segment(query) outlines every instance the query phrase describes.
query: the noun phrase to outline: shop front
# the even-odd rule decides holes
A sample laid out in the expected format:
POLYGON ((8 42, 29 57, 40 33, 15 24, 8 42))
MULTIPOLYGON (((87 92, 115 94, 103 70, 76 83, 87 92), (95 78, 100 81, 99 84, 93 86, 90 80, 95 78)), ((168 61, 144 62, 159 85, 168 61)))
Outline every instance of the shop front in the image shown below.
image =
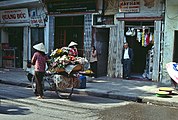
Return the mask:
POLYGON ((27 7, 22 9, 14 9, 4 10, 0 11, 1 15, 1 25, 0 23, 1 31, 1 42, 2 60, 2 64, 1 62, 2 67, 9 68, 13 67, 16 68, 22 68, 23 66, 23 62, 24 40, 25 30, 27 25, 29 25, 29 16, 27 7))
POLYGON ((136 18, 128 19, 122 19, 118 18, 118 20, 122 20, 124 24, 124 32, 122 36, 120 36, 124 38, 124 41, 122 42, 126 42, 130 45, 128 46, 133 49, 134 55, 131 71, 132 71, 132 78, 139 79, 143 79, 152 80, 156 81, 160 79, 160 73, 161 67, 160 69, 161 63, 161 45, 162 29, 161 29, 163 25, 162 24, 162 19, 161 17, 151 18, 153 17, 149 17, 147 18, 140 18, 134 19, 136 18))
POLYGON ((91 47, 92 36, 92 23, 93 25, 92 19, 93 13, 98 13, 98 11, 102 5, 102 0, 92 0, 88 1, 78 0, 74 1, 62 0, 55 1, 57 0, 44 0, 44 2, 48 11, 49 16, 52 16, 50 23, 54 25, 54 31, 49 31, 51 32, 49 33, 54 35, 54 41, 53 46, 49 49, 61 48, 59 47, 67 46, 72 41, 77 42, 78 44, 77 49, 78 47, 79 56, 84 56, 88 58, 86 59, 89 59, 91 47))
MULTIPOLYGON (((132 79, 145 79, 155 81, 160 81, 162 76, 161 71, 162 71, 163 51, 163 41, 164 21, 162 12, 164 9, 164 2, 153 0, 155 1, 138 1, 140 0, 131 1, 127 0, 127 1, 123 0, 117 1, 112 0, 113 5, 109 1, 105 1, 106 6, 107 5, 103 15, 99 19, 99 15, 97 20, 103 23, 94 26, 94 38, 97 38, 96 43, 97 46, 101 46, 101 38, 103 41, 103 38, 97 36, 103 36, 108 35, 104 40, 107 44, 108 53, 107 60, 107 67, 105 75, 112 77, 116 77, 123 78, 123 67, 121 61, 123 45, 124 42, 128 42, 130 47, 134 50, 134 58, 131 71, 132 79), (114 24, 106 24, 105 21, 109 21, 109 17, 107 20, 107 16, 112 16, 114 12, 114 24), (106 31, 108 34, 101 32, 106 31), (117 14, 116 11, 120 11, 117 14)), ((99 50, 100 53, 100 49, 99 50)))
POLYGON ((122 42, 128 42, 130 47, 134 50, 134 55, 132 67, 132 77, 138 79, 138 78, 151 80, 156 81, 160 81, 162 74, 161 76, 162 66, 162 61, 163 35, 163 25, 164 27, 163 17, 161 11, 163 11, 163 3, 160 1, 123 1, 121 0, 119 3, 119 12, 117 15, 117 20, 122 24, 117 24, 120 26, 124 26, 124 30, 122 34, 119 34, 120 38, 124 38, 122 42))
POLYGON ((1 46, 1 65, 0 67, 9 68, 21 68, 25 69, 26 67, 27 61, 31 59, 33 52, 32 46, 37 43, 41 42, 45 43, 46 47, 47 49, 48 47, 48 36, 45 36, 45 33, 47 33, 46 26, 46 21, 47 16, 46 16, 44 8, 42 8, 41 3, 38 2, 40 1, 30 1, 26 2, 22 1, 20 3, 12 2, 8 2, 2 1, 0 14, 0 26, 1 42, 0 40, 1 46), (19 7, 23 5, 23 8, 19 7), (9 7, 4 7, 4 6, 8 6, 9 7))

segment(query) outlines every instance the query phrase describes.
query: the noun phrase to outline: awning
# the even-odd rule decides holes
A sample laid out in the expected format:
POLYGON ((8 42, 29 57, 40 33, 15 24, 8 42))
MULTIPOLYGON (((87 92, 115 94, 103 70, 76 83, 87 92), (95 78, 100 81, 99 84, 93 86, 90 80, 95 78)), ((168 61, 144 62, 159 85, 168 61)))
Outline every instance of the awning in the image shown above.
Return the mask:
POLYGON ((96 12, 97 10, 97 0, 43 0, 43 1, 45 4, 47 8, 48 14, 52 15, 59 14, 64 14, 79 13, 89 13, 96 12))
POLYGON ((7 1, 0 1, 0 8, 1 10, 8 9, 17 8, 24 7, 22 8, 26 7, 24 8, 31 6, 33 6, 39 4, 39 0, 24 0, 18 1, 20 0, 14 0, 13 2, 9 0, 10 1, 5 0, 7 1))

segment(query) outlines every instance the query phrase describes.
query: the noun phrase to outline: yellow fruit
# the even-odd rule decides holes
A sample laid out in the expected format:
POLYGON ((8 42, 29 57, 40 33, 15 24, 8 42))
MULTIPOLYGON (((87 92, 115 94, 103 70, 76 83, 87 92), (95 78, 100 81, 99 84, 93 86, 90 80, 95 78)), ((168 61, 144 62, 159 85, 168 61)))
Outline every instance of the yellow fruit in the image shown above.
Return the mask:
POLYGON ((94 72, 90 70, 86 70, 85 73, 90 74, 94 72))
POLYGON ((62 52, 61 48, 60 50, 59 48, 56 53, 59 54, 62 52))

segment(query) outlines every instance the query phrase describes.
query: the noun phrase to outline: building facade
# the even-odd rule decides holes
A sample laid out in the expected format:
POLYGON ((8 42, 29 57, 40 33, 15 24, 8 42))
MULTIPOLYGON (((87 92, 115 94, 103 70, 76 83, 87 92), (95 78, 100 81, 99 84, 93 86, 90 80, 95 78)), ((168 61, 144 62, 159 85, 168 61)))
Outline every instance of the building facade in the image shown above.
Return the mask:
MULTIPOLYGON (((1 36, 0 34, 1 46, 1 67, 9 68, 13 67, 18 68, 23 68, 25 69, 27 61, 31 59, 31 54, 32 56, 33 52, 32 46, 37 43, 41 42, 46 43, 48 43, 48 30, 46 29, 48 17, 46 16, 46 12, 42 2, 38 0, 14 0, 13 2, 8 0, 6 0, 0 2, 0 30, 1 36)), ((45 44, 48 45, 50 44, 45 44)))
MULTIPOLYGON (((134 78, 142 78, 157 82, 170 83, 170 78, 166 70, 166 63, 173 61, 178 62, 176 51, 178 35, 177 30, 177 13, 176 13, 178 2, 173 0, 149 0, 94 0, 82 2, 79 0, 74 1, 60 0, 57 1, 53 0, 20 0, 22 1, 16 0, 12 3, 7 0, 0 2, 1 21, 0 25, 1 35, 0 33, 1 43, 9 43, 10 47, 18 49, 18 51, 16 50, 16 61, 15 65, 24 68, 27 60, 30 60, 33 52, 32 46, 38 42, 43 42, 46 46, 48 52, 56 48, 69 45, 70 41, 74 41, 78 43, 79 55, 89 58, 92 44, 96 46, 98 54, 98 72, 99 76, 105 76, 121 78, 123 73, 122 68, 121 59, 123 43, 128 42, 130 47, 134 50, 134 61, 132 67, 132 74, 134 78), (23 13, 26 17, 20 20, 10 19, 13 16, 6 14, 8 13, 18 14, 23 13), (13 37, 17 35, 17 38, 13 37)), ((6 44, 2 44, 2 47, 7 47, 6 44)), ((1 57, 1 66, 3 66, 2 61, 1 57)))
POLYGON ((164 40, 163 57, 163 68, 162 72, 163 76, 161 80, 161 82, 168 83, 170 83, 170 78, 166 70, 166 64, 173 61, 176 62, 178 62, 177 48, 178 46, 178 15, 177 11, 178 9, 178 0, 166 0, 165 8, 165 23, 164 36, 164 40))
POLYGON ((162 53, 163 46, 163 42, 164 20, 164 8, 165 2, 161 0, 143 0, 145 1, 137 0, 133 1, 129 0, 106 0, 104 3, 104 15, 102 19, 102 24, 93 26, 97 28, 97 32, 102 30, 106 31, 104 33, 108 33, 108 37, 101 37, 103 33, 99 33, 100 37, 97 38, 99 48, 97 49, 100 53, 102 44, 104 47, 106 42, 108 47, 107 66, 107 75, 111 77, 118 77, 122 78, 122 67, 121 60, 123 44, 124 42, 128 42, 130 47, 134 50, 134 61, 132 67, 132 76, 135 78, 143 78, 154 81, 159 81, 162 79, 162 75, 161 70, 162 72, 163 52, 162 53), (108 16, 114 16, 114 24, 108 24, 109 19, 108 16), (105 39, 103 43, 98 39, 105 39))

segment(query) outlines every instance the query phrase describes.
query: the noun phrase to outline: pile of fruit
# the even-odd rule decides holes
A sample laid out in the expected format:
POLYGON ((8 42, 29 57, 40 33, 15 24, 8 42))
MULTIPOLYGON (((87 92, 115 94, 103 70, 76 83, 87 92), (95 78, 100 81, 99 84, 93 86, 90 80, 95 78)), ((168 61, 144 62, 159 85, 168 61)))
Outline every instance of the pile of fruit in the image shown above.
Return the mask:
POLYGON ((83 57, 76 57, 68 54, 71 48, 67 47, 63 47, 58 49, 57 49, 52 52, 50 56, 52 58, 48 61, 49 63, 48 62, 49 68, 49 70, 52 72, 58 72, 63 71, 61 72, 65 71, 66 66, 70 65, 83 64, 84 64, 89 61, 85 60, 87 59, 83 57))

